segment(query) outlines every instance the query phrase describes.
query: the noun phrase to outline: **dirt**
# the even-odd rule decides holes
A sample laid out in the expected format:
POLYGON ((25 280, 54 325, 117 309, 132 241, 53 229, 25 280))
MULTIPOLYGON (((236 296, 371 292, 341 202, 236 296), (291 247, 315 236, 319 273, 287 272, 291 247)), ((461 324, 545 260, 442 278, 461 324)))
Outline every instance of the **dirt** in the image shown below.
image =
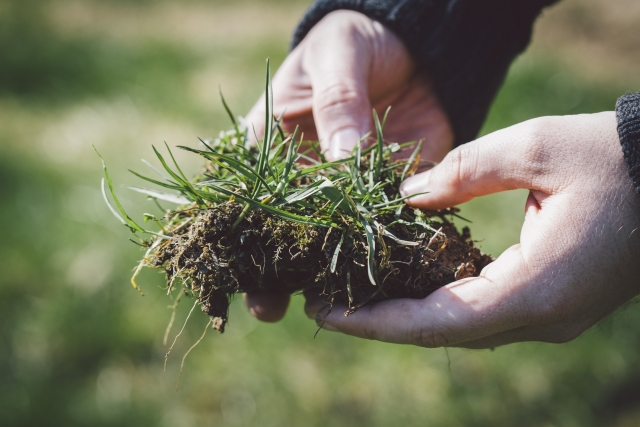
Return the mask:
MULTIPOLYGON (((169 289, 182 284, 199 298, 203 310, 214 319, 214 327, 222 333, 228 320, 230 299, 234 294, 262 289, 291 293, 315 289, 330 302, 338 302, 349 307, 348 315, 365 304, 392 298, 423 298, 442 286, 466 277, 477 275, 492 259, 474 247, 467 227, 460 234, 446 216, 452 211, 430 212, 432 231, 412 231, 402 224, 393 224, 387 230, 400 239, 419 243, 414 246, 407 246, 387 237, 379 237, 376 249, 377 284, 370 283, 367 266, 368 248, 365 236, 357 232, 346 231, 333 273, 331 269, 332 259, 342 237, 342 231, 291 222, 260 210, 253 211, 232 231, 232 225, 242 210, 241 204, 229 202, 199 213, 189 227, 161 245, 155 252, 150 261, 154 267, 166 269, 169 289)), ((377 218, 382 225, 390 224, 394 219, 390 216, 377 218)))

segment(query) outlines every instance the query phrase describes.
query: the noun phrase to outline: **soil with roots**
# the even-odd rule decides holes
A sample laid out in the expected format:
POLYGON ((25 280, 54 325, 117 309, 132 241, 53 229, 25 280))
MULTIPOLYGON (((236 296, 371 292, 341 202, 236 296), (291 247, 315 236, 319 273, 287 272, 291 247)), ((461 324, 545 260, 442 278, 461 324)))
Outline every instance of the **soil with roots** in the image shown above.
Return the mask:
POLYGON ((387 230, 399 239, 417 243, 412 246, 400 243, 379 232, 376 245, 375 262, 377 276, 374 285, 370 280, 367 265, 369 253, 366 238, 361 232, 340 231, 334 228, 324 228, 295 223, 261 210, 251 211, 235 228, 231 227, 242 211, 242 205, 235 202, 228 202, 195 214, 191 224, 160 245, 148 261, 153 267, 165 269, 169 288, 182 283, 200 299, 202 309, 213 318, 214 327, 222 333, 229 318, 230 299, 234 294, 259 290, 269 290, 291 293, 313 290, 324 296, 328 303, 339 303, 349 307, 346 316, 365 304, 393 298, 423 298, 439 288, 460 279, 477 275, 492 259, 475 248, 467 227, 460 234, 447 218, 451 211, 429 212, 431 230, 412 231, 402 224, 394 224, 394 216, 376 218, 381 225, 393 224, 387 230))

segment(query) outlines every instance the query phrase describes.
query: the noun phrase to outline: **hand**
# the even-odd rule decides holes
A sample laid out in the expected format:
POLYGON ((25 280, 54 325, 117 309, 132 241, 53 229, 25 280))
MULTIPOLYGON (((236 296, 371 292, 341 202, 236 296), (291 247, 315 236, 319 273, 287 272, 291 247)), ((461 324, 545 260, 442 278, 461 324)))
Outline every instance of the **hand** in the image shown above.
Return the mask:
MULTIPOLYGON (((445 114, 439 104, 429 82, 416 72, 413 62, 405 47, 396 35, 382 25, 357 12, 337 11, 328 15, 315 26, 284 62, 273 79, 274 111, 276 117, 284 111, 283 124, 285 129, 291 132, 299 124, 306 140, 320 140, 322 149, 331 160, 348 156, 360 137, 373 130, 372 107, 382 116, 388 106, 393 106, 385 130, 385 139, 400 142, 426 140, 421 158, 439 162, 453 146, 453 134, 445 114)), ((276 321, 284 317, 290 296, 259 292, 244 296, 250 312, 261 320, 276 321)), ((257 135, 262 136, 264 129, 264 94, 245 118, 249 126, 254 126, 257 135)))
MULTIPOLYGON (((412 206, 434 209, 460 204, 479 196, 520 188, 530 190, 520 243, 510 248, 482 271, 480 277, 462 280, 444 287, 422 300, 392 300, 364 307, 348 317, 343 316, 344 308, 335 306, 325 320, 324 328, 364 338, 429 347, 452 346, 471 348, 488 348, 520 341, 566 342, 573 339, 640 292, 640 196, 635 193, 624 162, 617 131, 615 113, 535 119, 495 133, 455 149, 434 169, 406 180, 401 191, 407 194, 431 191, 408 201, 412 206)), ((311 304, 306 311, 313 317, 321 307, 311 304)))

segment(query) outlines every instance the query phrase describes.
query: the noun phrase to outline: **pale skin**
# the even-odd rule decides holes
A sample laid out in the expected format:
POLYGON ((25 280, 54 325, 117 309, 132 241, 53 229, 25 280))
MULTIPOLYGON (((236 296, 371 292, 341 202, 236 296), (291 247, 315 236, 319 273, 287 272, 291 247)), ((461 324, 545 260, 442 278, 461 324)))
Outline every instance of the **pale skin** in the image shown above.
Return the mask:
MULTIPOLYGON (((400 191, 405 195, 430 192, 407 201, 413 207, 436 209, 457 205, 481 196, 514 189, 530 189, 520 242, 507 250, 481 272, 480 277, 462 280, 444 287, 422 300, 391 300, 363 307, 348 317, 343 316, 346 308, 335 306, 329 315, 321 299, 309 298, 305 309, 310 318, 320 317, 324 329, 369 339, 428 347, 452 346, 481 349, 522 341, 565 342, 573 339, 640 293, 640 196, 634 192, 623 157, 617 132, 615 112, 534 119, 491 134, 450 151, 437 167, 406 180, 400 191)), ((248 307, 256 317, 275 321, 284 314, 289 298, 281 295, 258 295, 247 298, 248 307)), ((427 145, 439 146, 431 153, 441 153, 440 148, 450 147, 450 142, 427 136, 427 145)), ((433 114, 421 105, 413 105, 413 116, 433 114)), ((332 134, 318 129, 319 138, 332 134)), ((398 126, 402 129, 402 116, 398 115, 398 126)), ((326 149, 333 149, 330 138, 326 149)))

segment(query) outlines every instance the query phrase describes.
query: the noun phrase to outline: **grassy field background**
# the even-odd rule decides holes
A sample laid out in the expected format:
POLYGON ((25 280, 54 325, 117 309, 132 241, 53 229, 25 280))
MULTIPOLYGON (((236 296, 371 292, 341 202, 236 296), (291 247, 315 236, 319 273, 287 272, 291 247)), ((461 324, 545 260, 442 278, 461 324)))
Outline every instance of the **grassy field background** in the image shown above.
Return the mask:
MULTIPOLYGON (((245 113, 260 94, 266 56, 279 65, 286 55, 289 36, 309 2, 302 0, 279 1, 45 0, 5 0, 0 3, 0 325, 0 424, 4 426, 197 426, 389 426, 640 426, 640 311, 632 305, 597 326, 576 341, 561 346, 527 342, 492 351, 434 350, 383 344, 322 332, 314 339, 315 325, 304 318, 301 297, 295 298, 285 321, 271 326, 252 320, 238 299, 234 302, 227 334, 210 333, 188 359, 179 392, 173 392, 182 356, 200 335, 208 318, 198 310, 194 313, 163 372, 165 347, 162 342, 172 303, 162 291, 163 275, 146 270, 139 280, 147 296, 141 299, 128 283, 132 268, 142 255, 104 205, 99 192, 100 164, 90 146, 94 143, 108 161, 117 184, 135 183, 127 168, 141 169, 140 158, 152 159, 151 144, 189 145, 229 127, 216 93, 220 84, 235 112, 245 113)), ((483 133, 538 116, 611 110, 619 94, 640 88, 640 40, 637 36, 640 6, 636 0, 569 0, 547 11, 537 24, 532 48, 516 62, 493 108, 483 133)), ((484 250, 495 255, 518 240, 526 193, 513 192, 476 200, 463 207, 463 215, 473 219, 472 231, 484 250)), ((178 308, 176 325, 181 325, 193 303, 186 299, 178 308)), ((143 204, 144 198, 121 191, 126 207, 143 204)), ((186 169, 196 170, 200 160, 181 156, 186 169)))

